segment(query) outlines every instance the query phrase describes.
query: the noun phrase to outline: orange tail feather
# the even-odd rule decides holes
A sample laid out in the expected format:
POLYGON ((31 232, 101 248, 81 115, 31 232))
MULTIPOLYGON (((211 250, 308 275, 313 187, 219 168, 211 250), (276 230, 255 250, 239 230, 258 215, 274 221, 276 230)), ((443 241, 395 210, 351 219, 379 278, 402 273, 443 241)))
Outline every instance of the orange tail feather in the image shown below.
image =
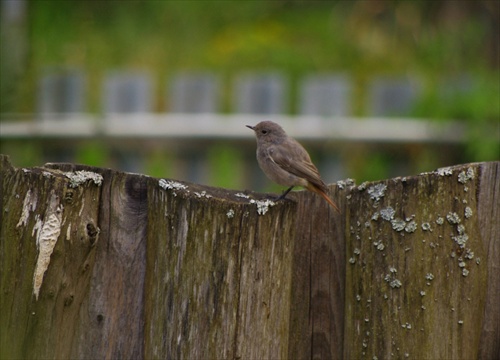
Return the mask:
POLYGON ((340 212, 339 208, 336 205, 329 197, 325 192, 321 191, 318 193, 335 209, 339 214, 340 212))
POLYGON ((307 187, 308 189, 322 196, 339 214, 340 212, 339 208, 336 205, 330 198, 326 193, 325 191, 310 183, 308 184, 311 185, 307 187))

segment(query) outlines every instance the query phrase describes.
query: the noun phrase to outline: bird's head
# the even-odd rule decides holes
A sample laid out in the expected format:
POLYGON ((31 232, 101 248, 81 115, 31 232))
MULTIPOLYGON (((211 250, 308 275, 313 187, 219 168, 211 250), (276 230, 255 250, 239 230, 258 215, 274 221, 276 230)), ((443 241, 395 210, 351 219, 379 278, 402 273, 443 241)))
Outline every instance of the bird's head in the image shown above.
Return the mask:
POLYGON ((263 121, 254 126, 246 125, 246 126, 254 131, 258 142, 278 143, 284 140, 287 136, 285 132, 281 126, 271 121, 263 121))

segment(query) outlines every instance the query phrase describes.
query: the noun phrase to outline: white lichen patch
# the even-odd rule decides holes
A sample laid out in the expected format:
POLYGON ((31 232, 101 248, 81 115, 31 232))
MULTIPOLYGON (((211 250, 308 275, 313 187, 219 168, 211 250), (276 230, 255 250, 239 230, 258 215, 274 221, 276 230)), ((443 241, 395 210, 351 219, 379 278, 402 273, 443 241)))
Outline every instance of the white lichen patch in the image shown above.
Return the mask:
POLYGON ((359 191, 363 191, 365 190, 367 185, 368 185, 368 182, 364 182, 357 187, 357 188, 359 191))
POLYGON ((206 193, 208 192, 205 191, 200 192, 202 193, 198 192, 194 192, 195 196, 199 198, 206 197, 208 199, 212 197, 212 195, 206 193))
POLYGON ((402 286, 402 282, 398 279, 394 279, 388 284, 393 288, 400 288, 402 286))
POLYGON ((162 189, 167 190, 173 190, 172 193, 174 197, 178 195, 177 194, 176 191, 183 190, 189 191, 187 190, 188 186, 178 182, 170 180, 160 179, 159 181, 159 185, 162 189))
POLYGON ((444 223, 444 218, 440 216, 436 219, 436 224, 441 225, 445 224, 444 223))
POLYGON ((250 197, 250 196, 243 193, 236 193, 235 196, 238 197, 246 199, 249 199, 250 197))
POLYGON ((404 323, 406 324, 402 324, 402 327, 407 329, 410 330, 411 330, 412 327, 410 323, 404 323))
POLYGON ((399 279, 395 278, 397 271, 395 268, 391 267, 390 267, 389 271, 391 272, 387 274, 384 277, 384 281, 388 283, 391 288, 399 288, 402 286, 402 282, 399 279))
POLYGON ((408 233, 412 233, 416 231, 417 227, 417 223, 415 221, 411 220, 411 221, 407 223, 405 227, 405 231, 408 233))
POLYGON ((336 183, 339 189, 343 189, 347 187, 348 186, 355 186, 355 181, 353 179, 349 178, 348 179, 342 180, 337 181, 336 183))
POLYGON ((470 180, 474 179, 475 175, 474 169, 470 167, 466 170, 468 171, 463 171, 459 173, 458 177, 458 181, 463 184, 465 184, 470 180))
POLYGON ((174 181, 170 180, 160 179, 159 182, 159 186, 165 190, 184 190, 188 188, 187 186, 181 183, 174 181))
POLYGON ((50 258, 56 244, 61 231, 63 206, 59 202, 58 198, 53 192, 48 207, 44 217, 45 221, 38 220, 40 223, 37 234, 36 243, 38 250, 38 256, 33 279, 33 293, 35 297, 37 301, 43 280, 43 277, 50 263, 50 258))
POLYGON ((405 229, 406 225, 405 221, 402 219, 398 218, 391 220, 392 228, 396 231, 402 231, 405 229))
POLYGON ((432 232, 432 229, 430 223, 426 222, 425 222, 423 223, 422 223, 421 227, 423 231, 428 231, 432 232))
POLYGON ((378 241, 373 243, 373 245, 378 249, 376 250, 383 251, 385 248, 385 246, 381 240, 378 241))
POLYGON ((233 209, 230 209, 226 214, 227 217, 229 218, 233 218, 235 213, 233 209))
POLYGON ((472 209, 470 207, 466 207, 464 213, 465 218, 467 218, 468 219, 472 217, 473 213, 472 209))
POLYGON ((34 211, 36 209, 37 203, 37 192, 30 189, 29 189, 25 195, 22 209, 21 216, 16 226, 17 227, 25 226, 27 223, 29 217, 29 213, 34 211))
POLYGON ((102 184, 103 178, 101 175, 94 172, 85 171, 83 170, 73 172, 67 172, 63 174, 70 180, 69 187, 75 188, 88 181, 92 181, 95 185, 99 186, 102 184))
POLYGON ((449 212, 446 216, 446 218, 450 224, 459 224, 461 220, 460 219, 460 218, 456 212, 449 212))
POLYGON ((269 209, 271 207, 275 205, 275 204, 276 203, 271 200, 267 199, 263 201, 259 200, 255 200, 253 199, 249 201, 252 204, 256 204, 257 206, 257 213, 260 215, 265 215, 269 209))
POLYGON ((452 236, 452 238, 458 246, 462 248, 465 247, 466 243, 468 240, 468 235, 464 233, 456 236, 452 236))
POLYGON ((444 168, 440 168, 436 170, 436 173, 440 176, 451 176, 453 173, 452 169, 450 167, 446 167, 444 168))
POLYGON ((368 193, 370 196, 370 198, 376 202, 378 202, 385 194, 386 188, 387 190, 387 185, 383 184, 380 183, 373 186, 368 189, 368 193))
POLYGON ((389 207, 380 210, 380 214, 383 220, 389 221, 393 219, 395 214, 395 210, 390 206, 387 206, 389 207))

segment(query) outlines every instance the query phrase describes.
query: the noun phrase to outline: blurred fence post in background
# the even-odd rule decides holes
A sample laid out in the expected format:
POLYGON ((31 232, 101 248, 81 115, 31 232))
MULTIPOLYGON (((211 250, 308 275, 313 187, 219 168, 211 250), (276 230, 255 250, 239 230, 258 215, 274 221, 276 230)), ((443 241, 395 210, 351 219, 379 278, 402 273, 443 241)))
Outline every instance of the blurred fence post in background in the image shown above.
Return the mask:
POLYGON ((71 115, 80 114, 86 112, 86 99, 87 91, 85 75, 82 70, 70 69, 66 70, 62 69, 49 70, 41 78, 39 82, 38 95, 38 113, 41 118, 51 118, 58 117, 62 120, 71 118, 71 115))
MULTIPOLYGON (((110 117, 115 118, 122 117, 122 124, 114 123, 115 126, 127 127, 129 121, 136 122, 140 122, 140 115, 152 112, 153 106, 152 80, 150 74, 146 72, 122 71, 115 71, 107 74, 103 84, 102 95, 105 120, 110 117)), ((136 172, 143 170, 144 154, 133 149, 128 149, 124 147, 113 149, 111 156, 115 158, 118 167, 126 171, 136 172)))
MULTIPOLYGON (((87 98, 88 90, 86 80, 86 75, 82 70, 76 69, 60 68, 47 68, 38 82, 37 90, 37 121, 42 123, 46 120, 64 122, 71 124, 72 120, 76 119, 87 111, 87 98)), ((69 162, 74 161, 76 149, 67 143, 63 144, 51 144, 48 140, 49 144, 43 149, 43 156, 54 162, 69 162)))
POLYGON ((275 72, 270 72, 266 73, 250 73, 239 75, 236 79, 234 85, 234 101, 233 105, 235 113, 249 114, 272 115, 283 114, 287 113, 288 104, 286 100, 288 96, 288 84, 282 74, 275 72))
MULTIPOLYGON (((167 108, 169 113, 180 114, 215 114, 220 112, 221 98, 221 83, 219 78, 215 74, 207 73, 184 72, 175 74, 168 87, 168 91, 167 108)), ((189 149, 182 151, 178 151, 179 165, 184 169, 186 178, 192 181, 200 183, 207 183, 209 170, 212 166, 208 162, 207 155, 207 151, 200 151, 199 146, 194 149, 189 149)))
POLYGON ((208 73, 185 73, 175 74, 169 85, 169 103, 168 111, 172 113, 205 114, 220 112, 220 106, 221 84, 219 80, 215 75, 208 73))
MULTIPOLYGON (((353 103, 353 85, 352 80, 349 76, 342 74, 319 73, 306 76, 301 81, 299 87, 299 112, 301 115, 318 117, 322 118, 331 123, 332 128, 335 128, 335 122, 340 118, 347 118, 353 115, 352 109, 353 103)), ((320 171, 325 179, 329 179, 342 178, 346 173, 346 169, 339 156, 331 153, 326 156, 320 157, 318 164, 320 171)))
MULTIPOLYGON (((371 80, 368 87, 367 94, 366 112, 369 117, 380 118, 392 117, 397 118, 404 123, 404 118, 414 111, 419 95, 419 87, 414 79, 406 77, 390 77, 378 76, 371 80)), ((392 170, 389 174, 393 176, 396 174, 405 174, 411 172, 409 164, 407 159, 396 159, 391 164, 392 170)))
POLYGON ((368 92, 369 99, 367 112, 369 116, 379 117, 390 116, 399 116, 401 117, 409 114, 415 105, 418 94, 418 89, 415 83, 406 78, 395 78, 379 77, 372 80, 368 92))
POLYGON ((300 85, 300 109, 299 113, 303 115, 313 115, 325 117, 336 117, 340 116, 347 117, 352 116, 353 88, 352 80, 348 76, 339 74, 339 75, 320 73, 307 76, 303 79, 300 85))
POLYGON ((150 75, 144 72, 120 71, 108 73, 104 81, 102 99, 103 97, 103 109, 105 114, 121 113, 125 114, 136 113, 147 113, 152 111, 153 98, 152 87, 152 83, 150 75))

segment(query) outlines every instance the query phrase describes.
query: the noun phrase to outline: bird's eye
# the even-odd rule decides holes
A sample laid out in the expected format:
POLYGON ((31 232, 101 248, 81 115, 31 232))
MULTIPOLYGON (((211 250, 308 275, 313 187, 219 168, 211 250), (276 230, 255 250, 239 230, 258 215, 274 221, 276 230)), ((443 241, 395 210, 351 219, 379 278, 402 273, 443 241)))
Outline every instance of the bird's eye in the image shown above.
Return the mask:
POLYGON ((262 131, 261 129, 261 133, 264 135, 268 133, 268 130, 263 129, 262 131))

